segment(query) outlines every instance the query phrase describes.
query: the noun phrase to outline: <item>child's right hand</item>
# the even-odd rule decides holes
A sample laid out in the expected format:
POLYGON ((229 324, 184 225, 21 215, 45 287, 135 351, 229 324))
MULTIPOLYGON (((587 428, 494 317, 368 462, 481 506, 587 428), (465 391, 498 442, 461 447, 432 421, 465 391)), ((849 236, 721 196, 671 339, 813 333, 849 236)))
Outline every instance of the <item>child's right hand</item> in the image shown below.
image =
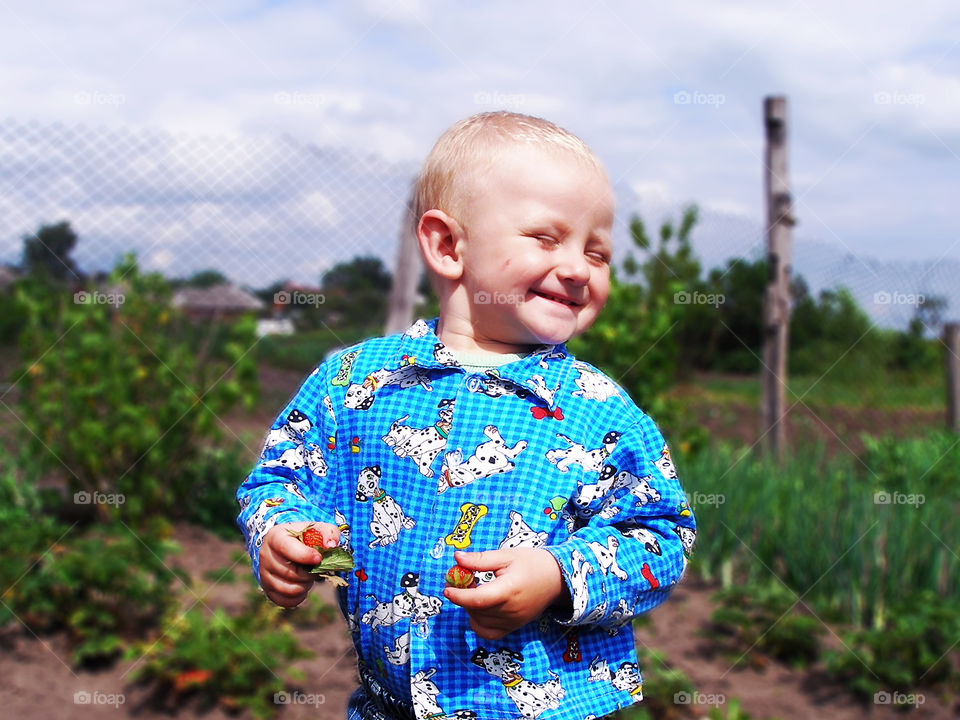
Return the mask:
POLYGON ((321 562, 320 552, 304 544, 290 532, 299 532, 310 524, 320 531, 325 547, 333 547, 338 543, 340 532, 338 527, 329 523, 292 522, 274 525, 266 534, 259 553, 261 585, 269 600, 282 607, 294 607, 302 603, 317 578, 305 569, 321 562))

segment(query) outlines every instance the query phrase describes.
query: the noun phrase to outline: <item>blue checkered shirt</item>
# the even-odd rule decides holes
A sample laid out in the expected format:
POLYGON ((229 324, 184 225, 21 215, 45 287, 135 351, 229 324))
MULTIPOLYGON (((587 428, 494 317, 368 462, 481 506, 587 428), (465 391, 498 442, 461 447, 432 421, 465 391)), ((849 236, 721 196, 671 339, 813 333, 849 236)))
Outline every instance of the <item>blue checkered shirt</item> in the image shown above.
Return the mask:
MULTIPOLYGON (((355 568, 337 595, 356 648, 363 690, 374 716, 498 720, 517 718, 576 719, 599 716, 643 699, 630 620, 662 602, 682 575, 695 538, 695 526, 663 438, 653 422, 604 374, 568 354, 563 345, 544 346, 522 359, 482 373, 467 372, 435 336, 436 321, 419 321, 403 334, 369 340, 331 355, 311 374, 269 431, 260 460, 238 491, 239 517, 257 577, 262 538, 275 523, 325 521, 341 527, 341 543, 354 553, 355 568), (470 630, 467 613, 441 595, 455 548, 471 551, 537 546, 550 552, 560 566, 568 597, 534 621, 497 641, 485 641, 470 630)), ((494 579, 481 572, 479 583, 494 579)))

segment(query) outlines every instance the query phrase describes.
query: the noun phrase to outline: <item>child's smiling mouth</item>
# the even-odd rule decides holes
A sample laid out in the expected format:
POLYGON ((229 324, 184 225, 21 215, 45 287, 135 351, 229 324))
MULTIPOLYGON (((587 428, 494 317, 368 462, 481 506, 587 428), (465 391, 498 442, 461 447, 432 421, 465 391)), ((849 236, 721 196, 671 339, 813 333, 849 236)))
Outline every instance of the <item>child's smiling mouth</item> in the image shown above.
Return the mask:
POLYGON ((530 290, 537 296, 568 306, 576 308, 581 306, 584 303, 577 302, 566 297, 548 292, 536 290, 530 290))

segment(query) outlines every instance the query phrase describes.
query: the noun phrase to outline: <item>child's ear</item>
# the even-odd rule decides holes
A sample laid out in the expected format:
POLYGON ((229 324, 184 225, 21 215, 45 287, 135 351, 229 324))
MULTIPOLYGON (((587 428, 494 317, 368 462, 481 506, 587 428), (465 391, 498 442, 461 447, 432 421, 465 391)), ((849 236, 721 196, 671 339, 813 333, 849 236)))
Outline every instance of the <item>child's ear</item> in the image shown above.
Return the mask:
POLYGON ((425 263, 436 276, 451 280, 457 280, 463 275, 463 261, 460 242, 465 234, 461 225, 453 218, 442 211, 436 209, 432 209, 422 214, 417 227, 417 237, 425 263))

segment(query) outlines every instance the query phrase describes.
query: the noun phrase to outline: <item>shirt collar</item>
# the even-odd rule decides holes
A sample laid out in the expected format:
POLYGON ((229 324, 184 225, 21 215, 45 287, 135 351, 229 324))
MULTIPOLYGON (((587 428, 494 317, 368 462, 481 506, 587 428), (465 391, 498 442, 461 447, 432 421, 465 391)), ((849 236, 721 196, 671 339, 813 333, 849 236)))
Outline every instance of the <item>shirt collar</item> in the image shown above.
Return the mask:
MULTIPOLYGON (((542 345, 537 347, 524 358, 495 368, 493 373, 502 380, 508 381, 533 394, 552 410, 556 409, 557 391, 566 371, 568 354, 564 343, 553 345, 542 345)), ((436 335, 437 317, 430 320, 418 320, 402 334, 400 344, 395 359, 395 368, 413 364, 423 369, 434 371, 464 371, 436 335)))

